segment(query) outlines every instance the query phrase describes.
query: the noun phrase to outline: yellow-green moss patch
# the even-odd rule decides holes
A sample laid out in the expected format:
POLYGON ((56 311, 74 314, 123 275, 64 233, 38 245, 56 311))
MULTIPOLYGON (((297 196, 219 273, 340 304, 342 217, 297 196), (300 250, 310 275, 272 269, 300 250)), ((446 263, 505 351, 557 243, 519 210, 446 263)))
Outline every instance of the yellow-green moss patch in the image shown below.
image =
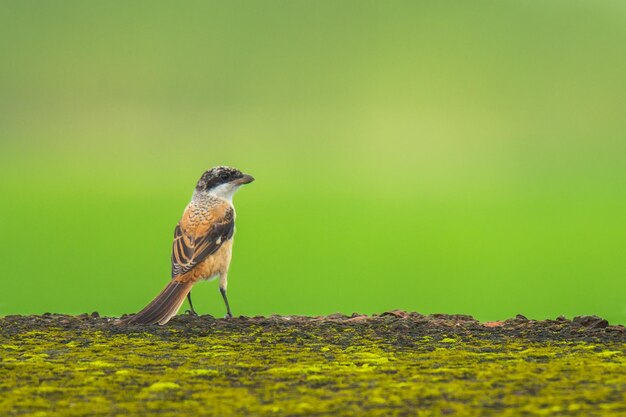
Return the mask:
POLYGON ((563 329, 534 338, 518 330, 481 330, 478 323, 451 334, 448 326, 437 331, 394 316, 371 322, 326 321, 315 325, 305 321, 275 322, 191 320, 175 327, 121 328, 110 323, 90 326, 39 326, 35 329, 12 327, 14 323, 0 318, 3 327, 0 342, 0 416, 145 416, 153 413, 162 416, 301 416, 316 415, 361 416, 417 415, 422 416, 607 416, 626 415, 626 342, 617 328, 607 333, 593 333, 593 340, 578 339, 574 327, 570 337, 561 337, 563 329))

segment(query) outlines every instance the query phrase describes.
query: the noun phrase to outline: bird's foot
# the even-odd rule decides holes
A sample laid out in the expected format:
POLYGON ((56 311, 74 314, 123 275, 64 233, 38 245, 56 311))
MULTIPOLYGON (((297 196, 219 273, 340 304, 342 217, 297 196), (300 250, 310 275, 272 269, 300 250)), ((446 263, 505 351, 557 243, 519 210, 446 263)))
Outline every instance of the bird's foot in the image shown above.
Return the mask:
POLYGON ((223 317, 226 319, 231 319, 233 317, 231 313, 229 312, 223 317))
POLYGON ((189 311, 189 309, 185 311, 185 313, 191 316, 196 317, 198 316, 198 313, 194 311, 196 310, 190 309, 189 311))

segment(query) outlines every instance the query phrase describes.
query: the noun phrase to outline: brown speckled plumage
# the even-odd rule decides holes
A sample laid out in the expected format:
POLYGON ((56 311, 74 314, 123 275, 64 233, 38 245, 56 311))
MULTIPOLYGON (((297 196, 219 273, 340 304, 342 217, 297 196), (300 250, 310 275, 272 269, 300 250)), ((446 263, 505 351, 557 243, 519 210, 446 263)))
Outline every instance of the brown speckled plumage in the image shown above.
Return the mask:
POLYGON ((226 296, 227 275, 232 253, 232 243, 235 227, 235 212, 232 202, 232 195, 239 186, 253 181, 252 177, 233 168, 225 167, 216 167, 204 173, 198 182, 192 200, 188 205, 175 229, 172 251, 172 281, 147 307, 128 319, 125 323, 148 324, 164 324, 177 313, 194 284, 201 280, 208 280, 219 277, 220 289, 230 316, 230 310, 226 296))

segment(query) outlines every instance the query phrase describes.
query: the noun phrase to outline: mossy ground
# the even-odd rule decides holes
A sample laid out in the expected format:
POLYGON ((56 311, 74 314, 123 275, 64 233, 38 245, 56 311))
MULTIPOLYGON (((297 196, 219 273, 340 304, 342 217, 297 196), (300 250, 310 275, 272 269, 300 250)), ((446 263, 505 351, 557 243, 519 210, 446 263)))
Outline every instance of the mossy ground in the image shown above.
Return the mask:
POLYGON ((512 416, 626 416, 626 334, 623 328, 593 320, 532 322, 521 318, 487 326, 465 316, 427 316, 397 312, 377 316, 311 318, 291 317, 216 319, 208 317, 177 317, 167 326, 124 327, 113 324, 113 320, 87 316, 6 317, 0 319, 0 416, 140 416, 154 413, 163 416, 294 416, 323 415, 512 416))

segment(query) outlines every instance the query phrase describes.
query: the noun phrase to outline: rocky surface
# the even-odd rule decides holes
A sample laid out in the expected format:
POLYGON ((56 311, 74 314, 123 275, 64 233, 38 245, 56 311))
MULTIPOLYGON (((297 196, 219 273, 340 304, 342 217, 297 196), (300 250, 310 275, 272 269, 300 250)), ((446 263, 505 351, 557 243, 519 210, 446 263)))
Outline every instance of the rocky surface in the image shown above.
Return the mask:
POLYGON ((599 317, 591 316, 538 321, 519 316, 505 321, 482 323, 466 315, 425 315, 401 311, 392 311, 373 316, 336 314, 323 317, 279 316, 224 319, 179 315, 166 326, 124 326, 115 318, 99 317, 97 313, 74 316, 48 314, 40 316, 11 316, 0 318, 0 415, 49 416, 118 415, 209 416, 252 415, 338 415, 505 416, 564 415, 569 416, 626 415, 626 332, 624 326, 612 326, 599 317))

